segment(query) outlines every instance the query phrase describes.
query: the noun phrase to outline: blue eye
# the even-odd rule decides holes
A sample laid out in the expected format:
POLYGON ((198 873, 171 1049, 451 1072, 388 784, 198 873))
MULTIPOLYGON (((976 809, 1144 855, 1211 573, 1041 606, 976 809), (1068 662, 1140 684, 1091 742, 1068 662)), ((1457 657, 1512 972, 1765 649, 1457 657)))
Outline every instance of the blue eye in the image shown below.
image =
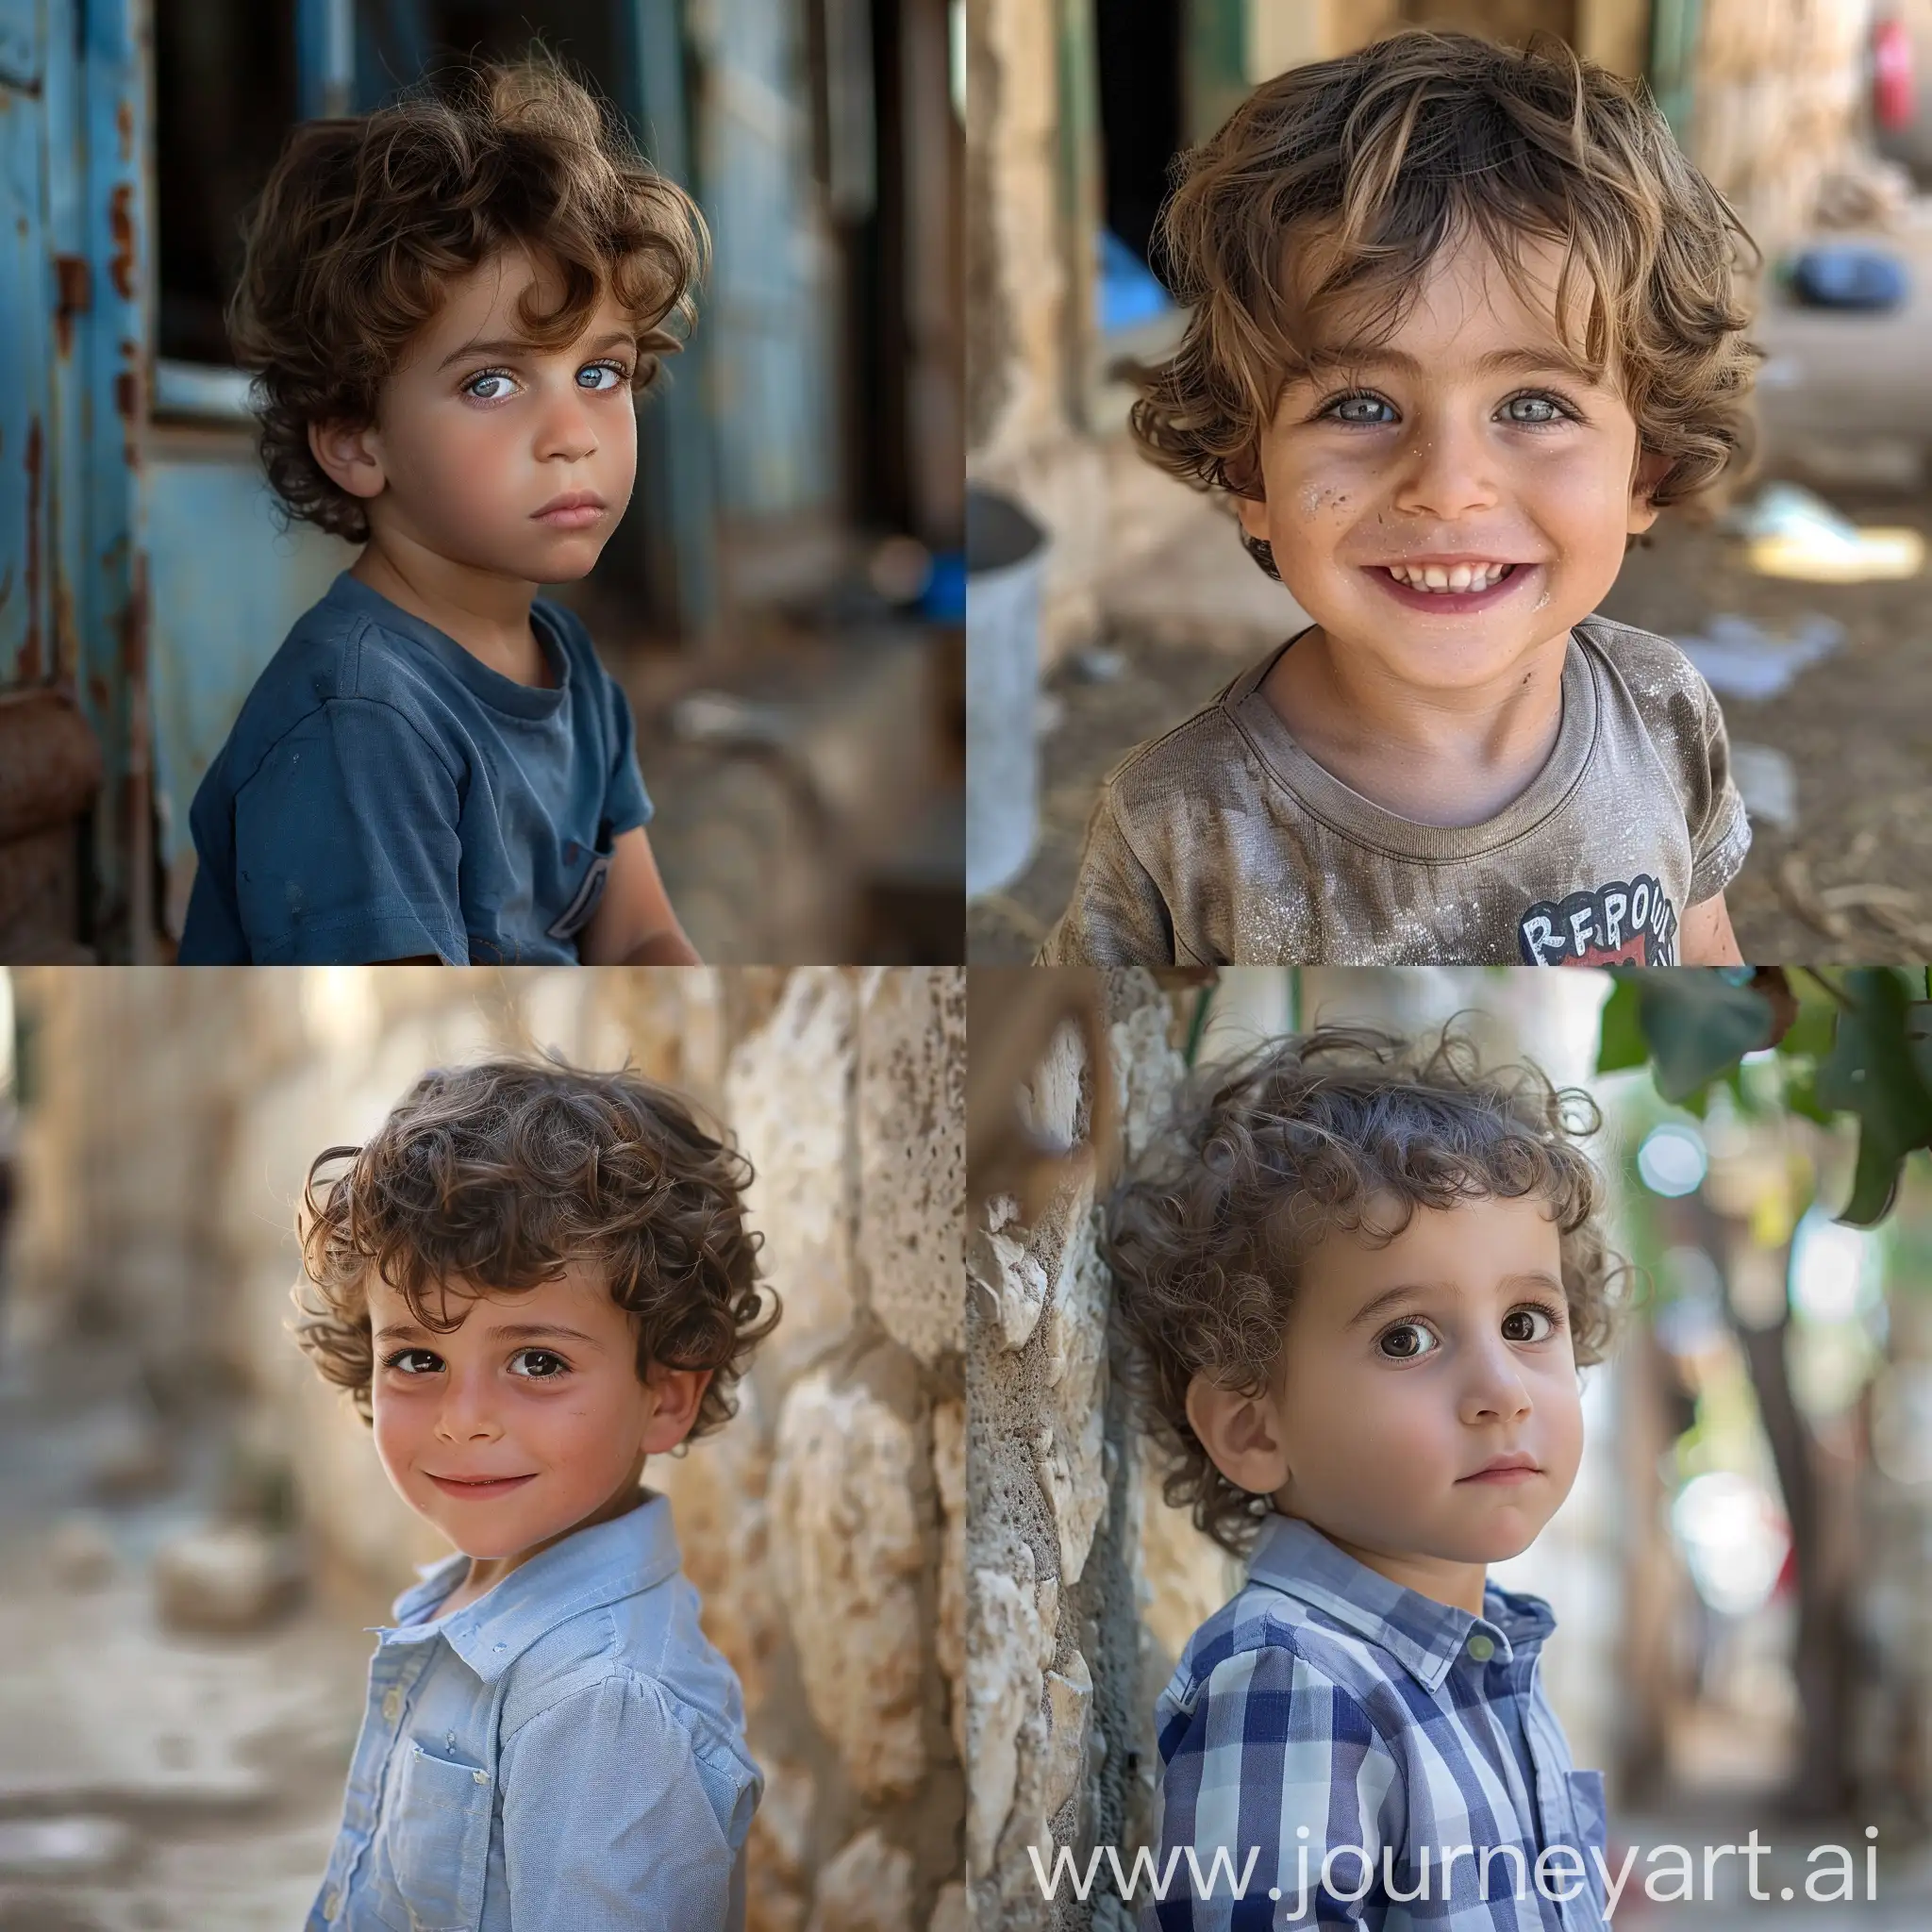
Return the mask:
POLYGON ((577 373, 576 380, 580 387, 601 392, 621 386, 628 381, 628 372, 622 364, 612 361, 602 361, 587 365, 577 373), (587 377, 609 376, 609 382, 585 381, 587 377))
POLYGON ((482 402, 496 402, 504 399, 509 391, 508 386, 486 394, 480 386, 485 384, 510 385, 515 381, 506 371, 484 371, 470 378, 463 386, 463 393, 482 402))
MULTIPOLYGON (((1551 392, 1530 391, 1512 397, 1502 407, 1512 413, 1518 403, 1539 405, 1550 413, 1535 416, 1519 416, 1511 413, 1507 419, 1516 426, 1534 427, 1552 426, 1559 422, 1577 420, 1577 412, 1551 392)), ((1325 419, 1357 426, 1389 426, 1386 421, 1360 414, 1344 413, 1351 405, 1361 404, 1393 413, 1393 408, 1383 399, 1367 391, 1354 391, 1332 400, 1317 412, 1317 420, 1325 419)))

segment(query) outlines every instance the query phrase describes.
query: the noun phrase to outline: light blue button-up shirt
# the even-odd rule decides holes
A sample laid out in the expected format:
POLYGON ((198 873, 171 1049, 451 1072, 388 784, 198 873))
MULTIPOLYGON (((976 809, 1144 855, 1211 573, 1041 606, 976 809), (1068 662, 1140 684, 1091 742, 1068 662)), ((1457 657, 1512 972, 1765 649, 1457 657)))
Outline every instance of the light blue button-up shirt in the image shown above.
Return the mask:
POLYGON ((422 1570, 424 1580, 395 1602, 396 1626, 377 1628, 364 1718, 352 1763, 341 1829, 306 1932, 730 1932, 743 1924, 743 1842, 764 1782, 744 1743, 742 1694, 731 1667, 700 1632, 698 1593, 682 1574, 668 1497, 649 1491, 639 1508, 567 1537, 520 1566, 476 1601, 442 1619, 433 1612, 468 1573, 464 1555, 422 1570))
POLYGON ((1538 1678, 1541 1651, 1556 1622, 1543 1599, 1487 1585, 1481 1617, 1407 1589, 1360 1563, 1307 1523, 1274 1513, 1259 1530, 1245 1588, 1192 1635, 1156 1709, 1163 1803, 1158 1873, 1173 1875, 1142 1907, 1147 1932, 1605 1932, 1606 1816, 1601 1774, 1573 1768, 1566 1739, 1538 1678))

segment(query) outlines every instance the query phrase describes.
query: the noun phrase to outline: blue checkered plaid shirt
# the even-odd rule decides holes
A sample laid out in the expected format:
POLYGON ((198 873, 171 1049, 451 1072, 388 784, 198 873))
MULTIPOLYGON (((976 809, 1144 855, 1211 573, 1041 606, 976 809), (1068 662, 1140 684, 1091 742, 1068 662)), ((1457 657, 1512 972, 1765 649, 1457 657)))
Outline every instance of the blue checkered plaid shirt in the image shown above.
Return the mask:
POLYGON ((1565 1737, 1538 1682, 1538 1655, 1555 1622, 1543 1600, 1488 1586, 1480 1619, 1398 1585, 1355 1560, 1306 1522, 1275 1514, 1262 1527, 1244 1589, 1195 1632, 1156 1709, 1164 1775, 1158 1873, 1173 1872, 1141 1926, 1234 1932, 1424 1926, 1441 1932, 1604 1932, 1606 1822, 1601 1774, 1573 1770, 1565 1737))

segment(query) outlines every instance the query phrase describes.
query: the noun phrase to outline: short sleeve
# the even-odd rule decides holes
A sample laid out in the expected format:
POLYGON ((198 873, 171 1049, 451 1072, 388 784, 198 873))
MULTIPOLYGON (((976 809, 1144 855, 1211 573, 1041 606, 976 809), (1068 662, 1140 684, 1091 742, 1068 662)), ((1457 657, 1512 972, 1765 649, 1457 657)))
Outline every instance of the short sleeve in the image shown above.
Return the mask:
POLYGON ((1271 1644, 1237 1653, 1213 1668, 1189 1707, 1175 1711, 1163 1726, 1158 1743, 1164 1762, 1158 1871, 1173 1873, 1164 1898, 1142 1923, 1149 1932, 1270 1932, 1279 1923, 1324 1932, 1379 1924, 1390 1905, 1384 1884, 1385 1846, 1401 1850, 1407 1828, 1404 1790, 1395 1759, 1356 1698, 1287 1646, 1271 1644), (1332 1849, 1332 1890, 1323 1884, 1323 1863, 1332 1849))
POLYGON ((235 898, 251 958, 258 964, 358 963, 434 954, 448 963, 468 964, 468 945, 459 895, 458 787, 432 747, 399 710, 367 699, 331 699, 277 740, 234 801, 235 898))
POLYGON ((503 1851, 511 1921, 519 1932, 677 1932, 729 1924, 734 1872, 758 1798, 757 1776, 724 1752, 702 1747, 661 1686, 622 1672, 571 1692, 524 1724, 506 1743, 501 1759, 503 1851))
POLYGON ((1181 963, 1169 908, 1155 881, 1134 853, 1120 825, 1111 788, 1104 791, 1090 822, 1074 890, 1066 909, 1035 958, 1036 965, 1151 966, 1181 963))
POLYGON ((608 726, 608 741, 613 748, 607 774, 605 804, 602 818, 608 823, 611 838, 648 823, 654 815, 654 806, 643 784, 636 753, 634 723, 628 700, 622 687, 599 665, 608 726))
POLYGON ((1697 767, 1690 774, 1688 824, 1692 847, 1692 869, 1688 903, 1698 906, 1722 892, 1740 870, 1753 840, 1750 824, 1732 774, 1727 734, 1720 704, 1707 684, 1699 676, 1700 746, 1697 767))

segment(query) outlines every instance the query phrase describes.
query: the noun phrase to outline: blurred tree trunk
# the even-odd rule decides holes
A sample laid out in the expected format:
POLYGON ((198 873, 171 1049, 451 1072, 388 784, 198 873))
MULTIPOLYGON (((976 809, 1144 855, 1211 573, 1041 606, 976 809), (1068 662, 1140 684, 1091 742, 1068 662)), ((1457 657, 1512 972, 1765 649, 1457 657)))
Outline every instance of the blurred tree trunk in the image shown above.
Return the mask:
MULTIPOLYGON (((1853 1666, 1849 1589, 1857 1522, 1827 1455, 1796 1402, 1790 1378, 1786 1345, 1790 1326, 1789 1282, 1791 1250, 1789 1242, 1774 1257, 1785 1289, 1774 1320, 1764 1325, 1742 1318, 1733 1295, 1725 1297, 1726 1316, 1742 1351, 1777 1475, 1790 1531, 1798 1595, 1798 1611, 1791 1666, 1800 1704, 1800 1762, 1785 1797, 1792 1814, 1807 1817, 1838 1816, 1849 1797, 1847 1744, 1853 1666)), ((1699 1198, 1697 1208, 1707 1247, 1730 1283, 1738 1251, 1752 1239, 1743 1224, 1720 1216, 1699 1198)))

